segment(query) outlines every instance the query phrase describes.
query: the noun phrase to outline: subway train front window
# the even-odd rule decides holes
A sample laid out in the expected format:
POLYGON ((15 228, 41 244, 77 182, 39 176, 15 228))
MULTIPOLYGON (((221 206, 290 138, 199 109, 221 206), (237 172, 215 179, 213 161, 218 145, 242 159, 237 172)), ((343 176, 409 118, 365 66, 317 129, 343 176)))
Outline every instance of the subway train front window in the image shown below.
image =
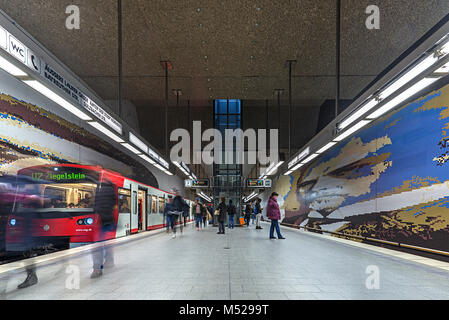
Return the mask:
POLYGON ((89 172, 73 168, 53 167, 55 168, 43 167, 37 167, 19 171, 19 175, 22 179, 18 179, 15 210, 18 213, 25 212, 29 209, 39 209, 39 212, 65 211, 70 212, 81 211, 85 212, 93 210, 95 203, 95 198, 97 187, 97 177, 89 172))

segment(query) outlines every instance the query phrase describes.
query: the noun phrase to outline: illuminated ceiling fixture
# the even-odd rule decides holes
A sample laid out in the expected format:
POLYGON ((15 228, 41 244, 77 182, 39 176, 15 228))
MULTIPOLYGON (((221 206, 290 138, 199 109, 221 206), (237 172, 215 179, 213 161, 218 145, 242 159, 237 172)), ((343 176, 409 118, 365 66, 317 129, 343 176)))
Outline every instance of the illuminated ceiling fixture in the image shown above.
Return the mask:
POLYGON ((301 162, 301 164, 305 164, 311 161, 316 158, 319 154, 315 153, 311 155, 308 158, 304 159, 305 160, 301 162))
POLYGON ((129 144, 127 143, 123 143, 122 146, 123 146, 132 152, 136 154, 141 154, 141 152, 140 151, 129 144))
POLYGON ((339 142, 343 140, 347 137, 354 133, 363 127, 371 122, 371 120, 362 120, 356 124, 352 127, 335 138, 334 141, 335 141, 339 142))
POLYGON ((266 176, 269 176, 273 174, 278 168, 280 166, 285 162, 283 161, 281 161, 279 162, 270 169, 266 174, 266 176))
POLYGON ((29 75, 23 71, 19 68, 14 65, 4 58, 0 56, 0 68, 12 75, 18 77, 24 77, 29 75))
POLYGON ((297 156, 289 162, 288 167, 289 168, 291 168, 293 166, 308 155, 309 155, 310 151, 310 147, 308 147, 297 156))
POLYGON ((326 145, 317 151, 315 152, 318 154, 324 153, 326 151, 331 148, 336 144, 338 143, 333 141, 331 142, 330 142, 326 145))
POLYGON ((86 121, 92 121, 93 119, 80 110, 72 104, 36 80, 23 80, 24 84, 25 83, 40 93, 45 96, 59 105, 79 118, 86 121))
POLYGON ((116 142, 121 143, 125 142, 124 141, 123 139, 112 132, 99 123, 94 121, 92 122, 88 122, 88 124, 95 128, 116 142))
MULTIPOLYGON (((152 159, 147 156, 143 154, 140 154, 139 157, 140 157, 149 163, 153 165, 155 165, 155 163, 152 159)), ((166 169, 162 170, 163 171, 166 169)))
POLYGON ((414 67, 409 71, 407 72, 397 80, 393 82, 393 83, 380 93, 380 99, 384 100, 415 78, 420 74, 429 68, 436 63, 440 59, 436 55, 432 54, 426 58, 421 62, 414 67))
POLYGON ((129 141, 135 145, 136 146, 143 151, 145 152, 143 153, 148 153, 149 151, 149 147, 141 140, 135 135, 134 134, 130 132, 129 135, 129 141))
POLYGON ((348 126, 358 119, 373 108, 380 102, 373 98, 370 100, 359 109, 346 119, 337 126, 341 130, 345 129, 348 126))
POLYGON ((399 104, 430 85, 440 79, 440 77, 434 78, 425 78, 420 81, 387 103, 375 111, 366 118, 373 119, 377 118, 381 116, 390 110, 394 108, 399 104))

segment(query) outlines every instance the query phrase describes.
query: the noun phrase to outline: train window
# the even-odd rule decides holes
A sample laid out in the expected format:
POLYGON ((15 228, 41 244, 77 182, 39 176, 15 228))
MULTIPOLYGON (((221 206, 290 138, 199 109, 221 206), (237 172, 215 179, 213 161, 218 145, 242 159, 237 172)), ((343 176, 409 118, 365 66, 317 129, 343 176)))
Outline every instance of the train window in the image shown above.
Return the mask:
POLYGON ((153 194, 152 198, 151 207, 151 212, 153 213, 157 213, 158 200, 157 196, 154 196, 153 194))
POLYGON ((164 213, 165 207, 165 198, 163 197, 159 197, 159 211, 160 213, 164 213))
POLYGON ((53 211, 53 209, 76 210, 93 209, 95 204, 95 198, 97 186, 96 184, 84 183, 67 183, 53 184, 33 183, 19 186, 18 191, 19 194, 24 197, 25 201, 19 201, 17 208, 18 210, 30 208, 37 209, 41 209, 44 211, 53 211))
POLYGON ((118 192, 119 194, 119 213, 130 213, 131 211, 131 196, 130 190, 122 189, 120 188, 118 192))

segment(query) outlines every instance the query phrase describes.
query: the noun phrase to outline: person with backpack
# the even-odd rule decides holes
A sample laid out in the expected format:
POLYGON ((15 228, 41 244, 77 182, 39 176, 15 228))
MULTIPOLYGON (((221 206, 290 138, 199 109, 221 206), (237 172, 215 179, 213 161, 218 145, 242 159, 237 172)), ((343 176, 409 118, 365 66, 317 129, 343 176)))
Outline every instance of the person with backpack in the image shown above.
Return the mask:
POLYGON ((219 231, 217 234, 225 234, 225 226, 224 226, 226 215, 227 210, 227 206, 225 202, 226 200, 224 196, 223 198, 222 196, 221 201, 217 208, 218 214, 218 218, 217 216, 219 231))
POLYGON ((233 229, 234 227, 234 219, 236 212, 236 208, 233 204, 232 199, 230 199, 229 202, 229 204, 227 208, 228 218, 229 216, 228 223, 228 227, 229 229, 233 229))
POLYGON ((273 192, 270 197, 267 207, 267 217, 271 220, 270 235, 270 239, 276 239, 274 236, 274 230, 275 228, 278 236, 278 239, 285 239, 282 235, 280 231, 279 222, 278 222, 281 218, 280 210, 277 201, 278 194, 275 192, 273 192))
POLYGON ((260 224, 260 222, 262 214, 261 199, 259 198, 257 198, 254 209, 254 213, 256 216, 256 229, 263 229, 260 224))
POLYGON ((206 227, 207 223, 208 211, 206 205, 203 205, 202 219, 203 227, 204 228, 206 227))

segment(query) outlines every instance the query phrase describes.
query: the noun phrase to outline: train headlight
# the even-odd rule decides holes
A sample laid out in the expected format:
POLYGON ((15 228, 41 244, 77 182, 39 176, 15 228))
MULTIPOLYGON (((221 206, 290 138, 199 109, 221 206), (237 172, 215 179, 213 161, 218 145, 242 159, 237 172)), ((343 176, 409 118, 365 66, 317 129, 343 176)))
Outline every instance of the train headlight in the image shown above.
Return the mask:
POLYGON ((11 226, 15 226, 17 221, 15 220, 17 219, 10 219, 9 223, 11 226))
POLYGON ((77 221, 78 226, 79 225, 83 225, 84 223, 84 219, 81 219, 77 221))
POLYGON ((88 225, 92 225, 94 221, 93 218, 87 218, 86 220, 85 218, 85 223, 88 225))

